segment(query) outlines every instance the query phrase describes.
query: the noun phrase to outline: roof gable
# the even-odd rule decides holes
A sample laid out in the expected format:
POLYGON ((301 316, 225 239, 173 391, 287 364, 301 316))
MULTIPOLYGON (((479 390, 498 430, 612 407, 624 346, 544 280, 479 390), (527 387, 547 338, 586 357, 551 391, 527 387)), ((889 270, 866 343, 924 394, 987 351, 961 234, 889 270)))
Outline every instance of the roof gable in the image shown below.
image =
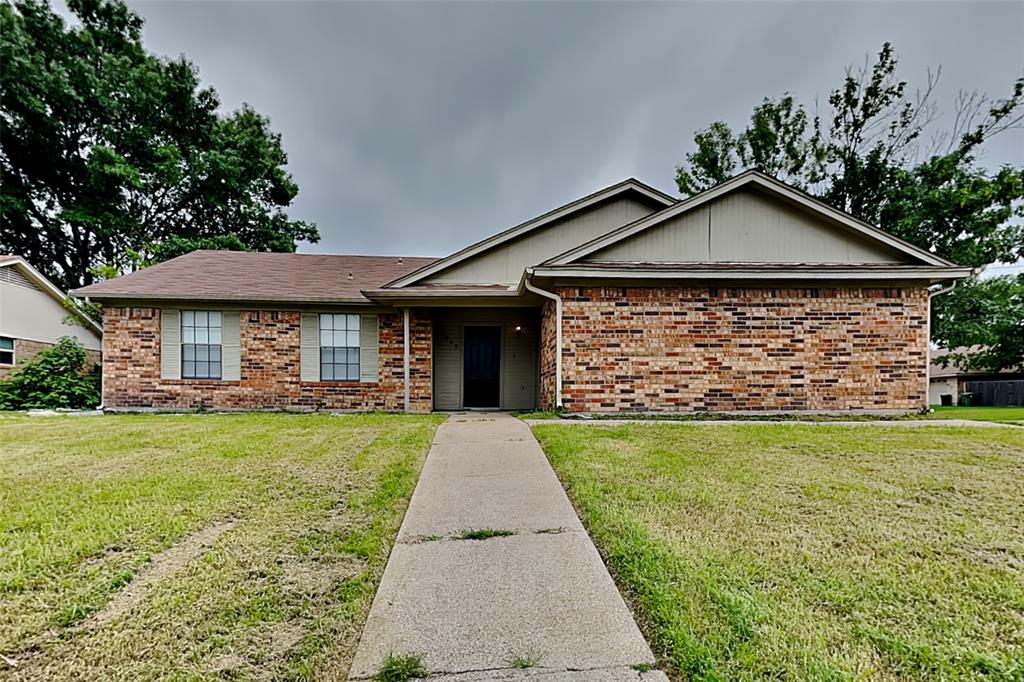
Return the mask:
MULTIPOLYGON (((13 268, 20 272, 25 279, 34 284, 37 289, 47 294, 63 306, 68 295, 60 289, 22 257, 14 255, 0 255, 0 268, 13 268)), ((86 328, 98 334, 102 334, 102 328, 98 323, 83 312, 69 310, 68 313, 74 313, 80 320, 86 328)))
POLYGON ((552 258, 543 264, 553 266, 584 262, 675 262, 862 263, 918 264, 946 267, 954 264, 897 238, 758 171, 747 171, 703 192, 552 258))
POLYGON ((416 283, 491 283, 498 281, 513 283, 518 281, 525 266, 518 262, 521 257, 532 258, 526 265, 536 265, 548 255, 591 239, 598 235, 674 204, 676 200, 654 188, 631 178, 569 203, 467 247, 408 275, 390 282, 388 288, 404 287, 416 283), (553 240, 562 243, 559 248, 542 247, 538 238, 539 233, 553 231, 571 223, 577 231, 572 236, 566 231, 567 240, 553 240), (532 237, 535 242, 523 250, 523 256, 514 256, 506 263, 500 262, 505 256, 494 254, 501 247, 523 242, 532 237))

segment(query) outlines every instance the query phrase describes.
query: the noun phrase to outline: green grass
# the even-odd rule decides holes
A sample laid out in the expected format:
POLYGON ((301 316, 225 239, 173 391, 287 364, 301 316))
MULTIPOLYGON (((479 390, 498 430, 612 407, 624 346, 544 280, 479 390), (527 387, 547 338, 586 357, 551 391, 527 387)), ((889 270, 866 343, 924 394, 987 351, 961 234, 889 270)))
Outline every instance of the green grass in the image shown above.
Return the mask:
POLYGON ((953 407, 933 406, 934 412, 927 416, 931 419, 959 419, 1007 423, 1012 422, 1024 422, 1024 407, 953 407))
POLYGON ((379 671, 371 679, 381 682, 403 682, 426 677, 428 673, 423 665, 421 655, 396 655, 392 653, 386 657, 379 671))
POLYGON ((15 669, 0 662, 0 678, 11 672, 15 679, 129 679, 170 680, 343 678, 392 543, 439 418, 377 415, 277 415, 256 415, 56 417, 52 418, 0 417, 0 587, 0 655, 19 661, 15 669))
POLYGON ((533 427, 661 660, 675 680, 1023 680, 1024 671, 1024 430, 932 427, 917 429, 786 425, 714 427, 667 425, 588 427, 546 424, 533 427))
POLYGON ((503 529, 496 529, 485 528, 481 529, 465 530, 453 536, 454 540, 484 540, 497 537, 505 537, 515 535, 514 531, 503 529))

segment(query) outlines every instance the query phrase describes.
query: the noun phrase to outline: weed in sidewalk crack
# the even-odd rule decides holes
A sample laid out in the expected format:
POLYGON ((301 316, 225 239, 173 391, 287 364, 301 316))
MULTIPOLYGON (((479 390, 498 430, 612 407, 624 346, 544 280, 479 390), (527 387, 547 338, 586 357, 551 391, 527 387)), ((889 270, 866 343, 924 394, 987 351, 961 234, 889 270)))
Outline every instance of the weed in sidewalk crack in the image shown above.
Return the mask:
POLYGON ((515 531, 504 529, 500 529, 482 528, 484 529, 464 530, 454 536, 453 539, 458 540, 484 540, 496 537, 503 537, 515 535, 515 531))
POLYGON ((414 679, 427 677, 428 673, 422 662, 422 658, 420 654, 398 655, 390 652, 383 661, 380 669, 371 679, 380 682, 407 682, 414 679))

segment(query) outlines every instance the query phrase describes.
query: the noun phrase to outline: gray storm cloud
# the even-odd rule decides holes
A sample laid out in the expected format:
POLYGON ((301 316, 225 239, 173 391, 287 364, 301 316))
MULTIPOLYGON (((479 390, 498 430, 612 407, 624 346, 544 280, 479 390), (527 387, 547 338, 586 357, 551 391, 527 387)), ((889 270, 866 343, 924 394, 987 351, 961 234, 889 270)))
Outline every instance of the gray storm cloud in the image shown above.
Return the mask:
MULTIPOLYGON (((291 215, 318 223, 323 241, 300 250, 339 253, 442 255, 630 174, 674 194, 674 167, 691 148, 693 132, 718 118, 740 126, 760 99, 790 91, 809 103, 840 83, 845 66, 876 52, 883 41, 893 41, 901 57, 902 75, 913 84, 924 82, 927 67, 943 65, 940 98, 949 104, 958 88, 1004 95, 1024 64, 1020 27, 1024 25, 1024 3, 580 3, 512 3, 140 2, 132 5, 146 20, 145 41, 149 50, 166 55, 184 54, 198 66, 205 83, 218 89, 227 110, 249 101, 283 136, 291 171, 302 189, 291 215)), ((1024 137, 1018 132, 999 139, 985 163, 1021 162, 1024 137)))

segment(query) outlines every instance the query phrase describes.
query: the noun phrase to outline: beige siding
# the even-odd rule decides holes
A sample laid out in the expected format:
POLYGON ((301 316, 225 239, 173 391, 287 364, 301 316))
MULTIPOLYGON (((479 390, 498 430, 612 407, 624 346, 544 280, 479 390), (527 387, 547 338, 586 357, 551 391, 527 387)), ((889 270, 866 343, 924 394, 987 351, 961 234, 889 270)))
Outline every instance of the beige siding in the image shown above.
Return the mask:
POLYGON ((904 261, 894 251, 848 233, 781 202, 751 191, 737 191, 700 208, 642 232, 633 237, 596 252, 585 259, 595 261, 685 262, 867 263, 899 263, 904 261))
POLYGON ((86 349, 99 351, 101 347, 100 335, 86 326, 65 323, 69 313, 56 298, 38 288, 12 265, 0 269, 4 276, 0 281, 0 336, 23 339, 44 343, 56 343, 62 335, 76 337, 86 349))
POLYGON ((462 342, 464 326, 500 325, 503 329, 501 355, 501 409, 529 409, 536 406, 538 387, 538 358, 539 320, 535 310, 519 309, 485 309, 468 308, 439 311, 434 320, 434 409, 453 410, 462 408, 463 368, 462 342), (516 325, 522 328, 518 335, 515 330, 516 325))
POLYGON ((426 283, 493 283, 512 284, 517 283, 526 267, 537 265, 550 258, 654 212, 650 206, 630 198, 620 198, 614 201, 531 233, 485 252, 426 279, 426 283))

